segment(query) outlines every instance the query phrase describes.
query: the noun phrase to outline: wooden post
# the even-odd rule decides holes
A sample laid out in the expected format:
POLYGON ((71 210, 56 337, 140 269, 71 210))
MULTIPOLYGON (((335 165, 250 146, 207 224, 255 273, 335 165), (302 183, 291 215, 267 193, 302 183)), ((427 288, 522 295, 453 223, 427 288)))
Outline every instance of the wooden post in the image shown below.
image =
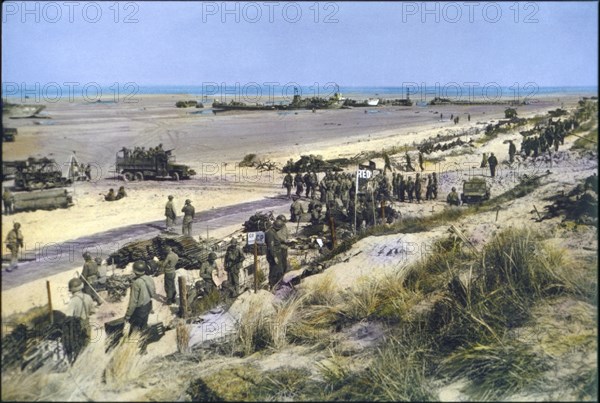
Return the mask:
POLYGON ((258 287, 258 250, 257 244, 255 239, 253 251, 254 251, 254 287, 255 293, 257 293, 258 287))
POLYGON ((542 221, 542 218, 540 214, 535 205, 533 205, 535 211, 538 217, 538 220, 541 221, 542 221))
POLYGON ((48 281, 46 281, 47 292, 48 300, 48 306, 50 321, 51 324, 53 324, 53 310, 51 297, 50 282, 48 281))
POLYGON ((188 311, 187 302, 187 290, 186 279, 183 277, 179 277, 178 280, 179 285, 180 307, 179 312, 180 316, 184 319, 186 319, 188 311))
POLYGON ((496 213, 495 222, 497 222, 500 209, 500 206, 496 206, 496 213))
POLYGON ((330 225, 332 240, 332 247, 335 248, 337 243, 336 240, 336 235, 334 221, 332 216, 330 214, 330 225))

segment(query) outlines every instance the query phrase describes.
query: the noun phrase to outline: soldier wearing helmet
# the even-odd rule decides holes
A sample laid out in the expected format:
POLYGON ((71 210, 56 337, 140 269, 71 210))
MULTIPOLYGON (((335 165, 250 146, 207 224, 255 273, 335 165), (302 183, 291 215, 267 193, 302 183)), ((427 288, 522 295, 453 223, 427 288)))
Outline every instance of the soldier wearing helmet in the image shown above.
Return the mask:
POLYGON ((68 288, 72 295, 66 310, 66 315, 81 319, 81 320, 89 339, 90 335, 90 317, 94 312, 94 303, 91 297, 83 292, 84 285, 82 280, 78 278, 73 278, 68 283, 68 288))
POLYGON ((165 258, 161 263, 161 267, 164 272, 164 286, 166 294, 167 301, 166 302, 168 305, 176 303, 176 290, 175 286, 176 270, 176 265, 179 260, 179 256, 174 252, 170 246, 166 246, 165 250, 167 254, 165 258))
POLYGON ((99 275, 98 265, 92 258, 90 252, 86 251, 81 255, 85 261, 83 267, 81 276, 85 279, 83 292, 91 296, 94 301, 101 306, 102 302, 98 295, 93 291, 91 287, 96 287, 96 283, 98 279, 99 275))
POLYGON ((234 295, 238 295, 240 286, 239 277, 240 271, 243 266, 244 256, 242 250, 239 248, 238 243, 236 238, 232 238, 226 252, 224 261, 225 269, 227 273, 228 277, 228 281, 230 285, 233 290, 234 295))
POLYGON ((206 293, 210 293, 216 285, 213 280, 214 276, 218 273, 218 269, 216 261, 217 257, 216 253, 210 252, 208 256, 207 260, 202 263, 200 269, 200 276, 203 281, 203 285, 206 293))
POLYGON ((166 227, 166 231, 173 231, 173 226, 175 223, 176 218, 176 214, 175 209, 173 203, 173 197, 174 196, 170 195, 168 197, 168 201, 165 207, 166 227))
MULTIPOLYGON (((152 310, 152 300, 156 295, 155 285, 153 280, 150 276, 146 275, 146 265, 143 261, 139 260, 133 264, 133 270, 135 277, 131 285, 129 301, 125 316, 125 321, 131 324, 130 332, 137 331, 143 332, 147 327, 149 314, 152 310)), ((145 353, 146 344, 145 337, 141 337, 140 350, 145 353)))
POLYGON ((458 193, 456 192, 456 188, 454 187, 452 187, 452 191, 448 194, 447 199, 447 203, 451 205, 458 206, 460 205, 460 201, 458 193))
POLYGON ((11 262, 9 268, 6 270, 9 272, 18 267, 18 257, 19 249, 23 247, 23 237, 22 233, 20 229, 21 227, 20 223, 15 222, 12 230, 8 234, 6 240, 7 247, 11 252, 11 262))
POLYGON ((184 207, 181 209, 184 214, 182 230, 182 235, 192 236, 191 231, 192 233, 192 224, 195 214, 195 209, 192 205, 190 199, 186 199, 184 207))
POLYGON ((278 232, 282 229, 285 224, 280 220, 275 220, 272 227, 265 232, 265 241, 267 248, 267 260, 269 264, 269 284, 272 289, 282 278, 287 265, 285 261, 285 254, 283 250, 284 246, 284 242, 278 232))

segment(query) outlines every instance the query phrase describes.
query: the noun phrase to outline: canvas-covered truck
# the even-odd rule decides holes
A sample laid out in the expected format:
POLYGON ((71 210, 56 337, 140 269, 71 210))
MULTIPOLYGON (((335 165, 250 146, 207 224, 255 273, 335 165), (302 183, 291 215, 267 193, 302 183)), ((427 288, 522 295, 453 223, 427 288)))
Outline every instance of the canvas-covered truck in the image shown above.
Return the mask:
POLYGON ((197 173, 187 165, 176 163, 175 155, 172 155, 172 150, 158 151, 153 153, 147 152, 137 152, 124 148, 116 153, 116 168, 117 174, 121 176, 124 181, 142 181, 146 179, 170 178, 176 181, 189 178, 197 173))
POLYGON ((490 187, 487 183, 485 179, 480 177, 473 177, 468 180, 464 181, 463 186, 463 191, 461 194, 461 198, 462 202, 468 204, 479 203, 489 199, 490 197, 490 187))

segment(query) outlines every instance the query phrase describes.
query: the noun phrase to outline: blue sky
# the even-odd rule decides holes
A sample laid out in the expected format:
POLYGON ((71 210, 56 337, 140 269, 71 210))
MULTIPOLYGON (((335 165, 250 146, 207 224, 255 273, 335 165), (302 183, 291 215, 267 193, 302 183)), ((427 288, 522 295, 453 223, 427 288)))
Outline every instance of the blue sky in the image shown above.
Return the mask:
POLYGON ((102 84, 134 82, 140 85, 200 85, 204 82, 268 82, 304 84, 334 82, 344 86, 393 86, 408 82, 445 83, 496 82, 503 86, 533 82, 541 86, 597 85, 598 67, 598 4, 594 2, 481 3, 477 6, 467 6, 465 2, 450 3, 386 2, 382 3, 346 2, 277 4, 255 3, 227 3, 231 13, 223 14, 223 2, 80 2, 71 14, 62 1, 53 3, 29 2, 27 14, 19 2, 3 2, 2 41, 2 76, 4 82, 31 83, 97 82, 102 84), (125 23, 127 17, 138 22, 125 23))

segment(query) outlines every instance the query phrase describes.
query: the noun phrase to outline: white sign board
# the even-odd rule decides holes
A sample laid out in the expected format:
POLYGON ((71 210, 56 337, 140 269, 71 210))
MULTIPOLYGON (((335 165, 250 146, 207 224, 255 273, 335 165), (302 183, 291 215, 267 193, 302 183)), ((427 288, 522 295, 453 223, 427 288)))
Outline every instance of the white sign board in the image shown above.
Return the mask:
POLYGON ((316 238, 316 241, 319 246, 319 247, 323 247, 323 243, 322 239, 318 238, 317 240, 316 238))
POLYGON ((249 232, 247 235, 247 243, 248 245, 252 245, 255 243, 260 244, 264 244, 265 242, 265 233, 262 231, 259 231, 255 232, 249 232))

